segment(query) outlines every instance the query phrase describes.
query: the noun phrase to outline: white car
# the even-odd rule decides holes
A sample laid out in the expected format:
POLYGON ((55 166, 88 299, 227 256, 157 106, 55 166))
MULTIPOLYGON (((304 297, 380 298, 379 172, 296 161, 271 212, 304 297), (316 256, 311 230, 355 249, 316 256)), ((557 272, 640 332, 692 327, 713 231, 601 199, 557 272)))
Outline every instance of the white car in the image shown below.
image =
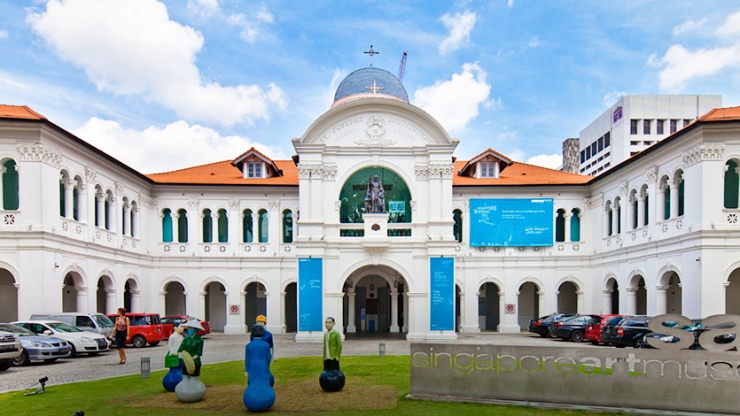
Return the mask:
POLYGON ((44 335, 51 336, 65 340, 70 344, 71 348, 70 356, 74 357, 76 354, 85 353, 92 355, 96 355, 100 352, 109 350, 109 343, 105 336, 91 332, 83 331, 74 326, 58 321, 33 320, 27 321, 17 321, 12 323, 25 328, 38 335, 44 335))
POLYGON ((22 353, 22 348, 19 337, 14 334, 0 330, 0 371, 5 371, 12 365, 14 360, 22 353))

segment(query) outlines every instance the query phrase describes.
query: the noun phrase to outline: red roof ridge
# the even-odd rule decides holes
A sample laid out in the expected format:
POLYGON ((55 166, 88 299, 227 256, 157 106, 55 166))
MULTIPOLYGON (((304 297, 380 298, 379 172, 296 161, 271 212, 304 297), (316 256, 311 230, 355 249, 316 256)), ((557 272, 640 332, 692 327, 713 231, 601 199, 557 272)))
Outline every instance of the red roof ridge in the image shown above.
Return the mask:
POLYGON ((714 108, 697 119, 700 121, 721 121, 736 120, 740 120, 740 105, 735 107, 722 107, 714 108))
POLYGON ((47 120, 47 118, 41 114, 32 109, 26 105, 18 106, 19 105, 0 104, 0 118, 15 118, 30 119, 47 120))
POLYGON ((147 176, 152 175, 160 175, 169 174, 177 172, 180 172, 193 169, 196 168, 206 167, 207 166, 221 164, 226 162, 231 163, 231 161, 227 160, 221 160, 223 161, 219 161, 201 164, 173 170, 169 171, 149 173, 145 175, 147 176))

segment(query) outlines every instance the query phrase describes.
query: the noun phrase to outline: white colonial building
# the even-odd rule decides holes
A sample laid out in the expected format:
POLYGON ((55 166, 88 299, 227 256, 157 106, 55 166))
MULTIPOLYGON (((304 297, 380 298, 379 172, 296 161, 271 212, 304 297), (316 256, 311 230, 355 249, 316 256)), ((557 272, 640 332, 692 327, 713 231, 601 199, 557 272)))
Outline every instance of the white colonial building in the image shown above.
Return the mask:
POLYGON ((377 332, 404 333, 409 340, 454 339, 457 332, 526 330, 529 319, 551 312, 654 314, 672 312, 693 318, 722 313, 740 313, 740 229, 738 200, 740 152, 740 108, 717 109, 595 178, 518 163, 489 148, 470 160, 455 160, 457 142, 429 114, 411 104, 401 82, 386 70, 370 67, 353 72, 339 85, 333 106, 293 141, 296 154, 292 160, 273 160, 252 148, 221 162, 165 173, 143 175, 95 148, 26 106, 0 105, 0 163, 2 167, 2 220, 0 224, 0 322, 28 318, 31 314, 60 311, 113 311, 118 307, 164 314, 186 313, 210 320, 214 330, 243 334, 259 314, 266 314, 270 331, 296 334, 296 340, 318 341, 323 317, 332 315, 347 333, 377 332), (384 212, 366 213, 368 179, 377 175, 384 187, 384 212), (516 213, 501 206, 516 202, 516 213), (531 216, 540 222, 522 226, 531 216))

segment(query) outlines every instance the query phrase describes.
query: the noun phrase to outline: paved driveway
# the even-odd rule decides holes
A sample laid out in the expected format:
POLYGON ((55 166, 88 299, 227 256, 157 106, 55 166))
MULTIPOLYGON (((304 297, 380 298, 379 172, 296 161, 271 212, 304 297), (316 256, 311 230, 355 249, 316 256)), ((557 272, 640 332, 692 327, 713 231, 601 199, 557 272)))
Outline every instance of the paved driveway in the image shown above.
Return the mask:
MULTIPOLYGON (((140 373, 140 357, 150 357, 152 371, 163 369, 167 346, 165 342, 155 347, 131 348, 126 349, 128 360, 126 365, 118 365, 118 354, 115 350, 92 357, 81 355, 75 358, 59 360, 52 364, 37 362, 25 367, 12 367, 8 370, 0 373, 0 392, 22 390, 30 387, 43 377, 48 377, 47 387, 60 384, 140 373)), ((249 339, 249 335, 234 335, 212 334, 205 338, 203 364, 240 360, 244 360, 244 348, 249 339)), ((567 346, 595 348, 589 344, 584 343, 576 344, 554 339, 545 339, 530 333, 512 334, 482 333, 471 335, 463 335, 455 342, 464 343, 479 343, 499 345, 567 346)), ((378 355, 379 342, 385 342, 386 355, 409 355, 410 343, 404 340, 372 338, 374 339, 346 340, 343 344, 343 355, 378 355)), ((316 356, 317 367, 321 366, 322 343, 296 343, 293 335, 274 334, 275 350, 276 358, 299 356, 316 356)))

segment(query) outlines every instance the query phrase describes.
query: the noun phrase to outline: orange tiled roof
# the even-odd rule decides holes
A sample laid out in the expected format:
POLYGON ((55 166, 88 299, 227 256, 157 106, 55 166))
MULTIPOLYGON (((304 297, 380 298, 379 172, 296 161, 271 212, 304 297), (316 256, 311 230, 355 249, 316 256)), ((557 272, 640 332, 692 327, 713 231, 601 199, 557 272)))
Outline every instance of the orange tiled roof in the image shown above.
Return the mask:
POLYGON ((150 174, 144 175, 156 183, 163 184, 200 184, 223 185, 254 185, 277 186, 298 186, 298 169, 292 160, 273 160, 278 169, 282 170, 283 175, 266 178, 243 178, 242 173, 238 167, 233 166, 231 160, 227 160, 169 172, 150 174))
POLYGON ((736 120, 740 120, 740 106, 738 107, 714 108, 705 114, 701 116, 698 120, 703 121, 721 121, 736 120))
POLYGON ((42 120, 46 120, 46 117, 36 112, 27 106, 21 106, 0 104, 0 118, 23 119, 42 120))
POLYGON ((463 176, 457 174, 467 163, 467 161, 455 161, 455 174, 453 177, 453 186, 494 186, 533 185, 572 185, 585 184, 594 178, 592 176, 580 175, 551 169, 519 162, 514 162, 501 172, 499 178, 478 178, 463 176))

